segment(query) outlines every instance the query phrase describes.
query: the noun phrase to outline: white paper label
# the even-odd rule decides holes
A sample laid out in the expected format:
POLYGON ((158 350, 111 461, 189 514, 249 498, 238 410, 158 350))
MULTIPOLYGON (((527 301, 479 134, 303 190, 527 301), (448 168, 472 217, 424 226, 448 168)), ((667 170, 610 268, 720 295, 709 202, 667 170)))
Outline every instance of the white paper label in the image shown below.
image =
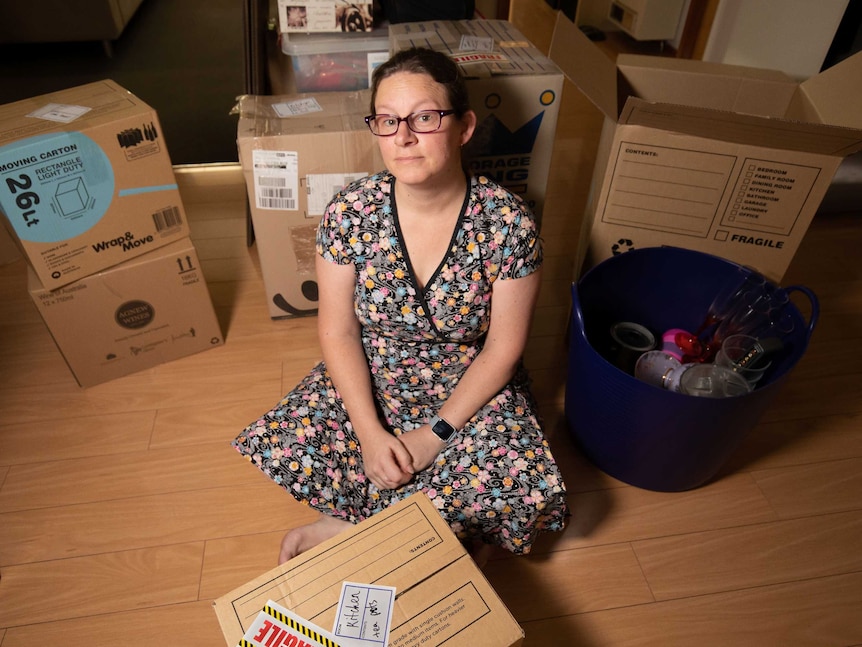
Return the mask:
POLYGON ((459 49, 463 51, 484 51, 489 52, 494 50, 494 39, 489 37, 484 37, 473 35, 468 35, 466 34, 461 37, 459 49))
POLYGON ((356 173, 332 174, 320 174, 308 175, 306 179, 308 195, 306 218, 320 217, 335 194, 348 184, 367 175, 364 171, 356 173))
POLYGON ((388 644, 390 628, 396 593, 396 588, 388 586, 363 584, 344 581, 342 585, 342 589, 332 633, 343 647, 382 647, 388 644))
POLYGON ((280 118, 285 118, 304 115, 323 111, 323 109, 314 97, 309 97, 287 102, 273 104, 273 109, 280 118))
POLYGON ((253 150, 252 157, 256 206, 261 209, 283 210, 298 211, 298 153, 290 151, 253 150))
POLYGON ((69 123, 77 119, 91 110, 91 108, 83 106, 50 103, 28 114, 27 116, 62 123, 69 123))

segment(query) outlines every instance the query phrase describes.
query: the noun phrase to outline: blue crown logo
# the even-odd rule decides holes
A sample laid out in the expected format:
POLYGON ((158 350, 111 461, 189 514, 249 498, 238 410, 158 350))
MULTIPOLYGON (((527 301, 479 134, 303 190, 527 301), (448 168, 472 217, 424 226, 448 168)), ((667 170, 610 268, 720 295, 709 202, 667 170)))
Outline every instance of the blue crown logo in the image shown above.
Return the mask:
POLYGON ((532 152, 545 112, 541 112, 515 131, 510 130, 492 113, 478 124, 467 150, 469 157, 478 157, 523 154, 532 152))

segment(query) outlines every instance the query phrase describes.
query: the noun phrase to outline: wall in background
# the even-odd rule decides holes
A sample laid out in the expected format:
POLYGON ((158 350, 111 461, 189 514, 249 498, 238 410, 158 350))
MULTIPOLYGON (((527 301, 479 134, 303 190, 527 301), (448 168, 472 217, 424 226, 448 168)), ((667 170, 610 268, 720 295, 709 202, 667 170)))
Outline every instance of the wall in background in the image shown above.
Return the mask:
POLYGON ((805 79, 819 72, 848 4, 848 0, 819 0, 815 3, 808 0, 720 0, 703 58, 706 61, 780 70, 797 79, 805 79))

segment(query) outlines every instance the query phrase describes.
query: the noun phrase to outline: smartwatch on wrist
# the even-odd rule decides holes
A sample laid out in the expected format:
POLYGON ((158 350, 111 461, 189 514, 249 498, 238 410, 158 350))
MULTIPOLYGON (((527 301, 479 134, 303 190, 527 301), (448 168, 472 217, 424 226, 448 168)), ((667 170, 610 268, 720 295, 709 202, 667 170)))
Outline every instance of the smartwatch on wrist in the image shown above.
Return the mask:
POLYGON ((435 415, 429 422, 432 431, 439 439, 445 443, 448 443, 451 438, 456 434, 457 430, 448 422, 440 417, 435 415))

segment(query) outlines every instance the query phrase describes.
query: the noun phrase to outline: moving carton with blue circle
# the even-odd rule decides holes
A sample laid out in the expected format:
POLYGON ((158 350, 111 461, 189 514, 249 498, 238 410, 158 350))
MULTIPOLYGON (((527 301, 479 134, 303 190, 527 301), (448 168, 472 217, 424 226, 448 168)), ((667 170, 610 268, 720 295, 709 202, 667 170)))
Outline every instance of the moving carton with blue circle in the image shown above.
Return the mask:
POLYGON ((0 210, 5 224, 45 288, 54 289, 123 262, 190 234, 170 158, 155 110, 113 81, 105 80, 0 106, 0 210))

